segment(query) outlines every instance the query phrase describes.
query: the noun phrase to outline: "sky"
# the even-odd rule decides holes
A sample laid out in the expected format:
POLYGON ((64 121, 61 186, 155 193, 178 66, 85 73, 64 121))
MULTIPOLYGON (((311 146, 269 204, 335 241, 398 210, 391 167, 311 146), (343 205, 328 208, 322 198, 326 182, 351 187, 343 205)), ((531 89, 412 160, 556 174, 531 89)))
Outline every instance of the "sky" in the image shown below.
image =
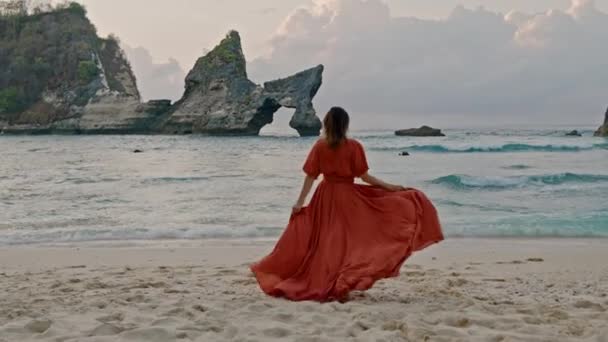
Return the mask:
POLYGON ((328 0, 82 0, 89 12, 89 16, 103 36, 112 33, 119 36, 134 67, 144 98, 179 98, 183 88, 183 78, 197 58, 214 47, 229 30, 236 29, 241 33, 250 77, 258 83, 279 77, 284 77, 317 64, 325 64, 324 84, 315 101, 316 109, 321 112, 331 105, 342 105, 348 109, 360 125, 380 126, 432 124, 445 127, 460 124, 492 123, 497 124, 600 124, 608 100, 608 0, 328 0))

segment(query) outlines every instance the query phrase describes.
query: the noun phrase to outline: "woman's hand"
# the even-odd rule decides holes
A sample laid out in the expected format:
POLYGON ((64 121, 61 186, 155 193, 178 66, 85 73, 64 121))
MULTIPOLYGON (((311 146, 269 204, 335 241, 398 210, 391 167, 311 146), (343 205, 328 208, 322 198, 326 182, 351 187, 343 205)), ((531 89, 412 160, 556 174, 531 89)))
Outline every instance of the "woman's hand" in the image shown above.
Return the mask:
POLYGON ((297 202, 292 208, 292 215, 298 214, 303 208, 304 207, 303 203, 297 202))
POLYGON ((388 183, 385 182, 367 173, 364 174, 359 177, 366 183, 373 186, 379 187, 388 191, 393 192, 405 191, 414 190, 413 188, 407 188, 399 185, 395 185, 388 183))
POLYGON ((312 187, 314 183, 315 179, 315 178, 312 177, 307 175, 305 178, 301 191, 296 203, 293 205, 292 210, 292 215, 294 215, 300 213, 304 207, 304 203, 306 200, 306 198, 312 187))
POLYGON ((389 191, 394 192, 405 191, 409 189, 400 185, 396 185, 390 184, 385 188, 389 191))

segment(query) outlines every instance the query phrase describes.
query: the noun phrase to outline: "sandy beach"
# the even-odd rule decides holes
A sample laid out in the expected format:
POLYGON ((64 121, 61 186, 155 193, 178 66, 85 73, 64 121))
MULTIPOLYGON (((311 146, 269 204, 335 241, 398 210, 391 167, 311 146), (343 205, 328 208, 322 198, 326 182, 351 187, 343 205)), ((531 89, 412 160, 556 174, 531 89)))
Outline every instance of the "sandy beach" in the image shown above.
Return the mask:
POLYGON ((521 240, 511 239, 452 239, 417 254, 406 263, 400 277, 380 282, 369 292, 354 295, 349 303, 320 304, 309 302, 296 303, 267 297, 260 292, 247 266, 272 248, 272 242, 219 241, 173 242, 151 244, 129 243, 103 245, 0 248, 0 341, 307 341, 608 341, 608 240, 564 239, 521 240))

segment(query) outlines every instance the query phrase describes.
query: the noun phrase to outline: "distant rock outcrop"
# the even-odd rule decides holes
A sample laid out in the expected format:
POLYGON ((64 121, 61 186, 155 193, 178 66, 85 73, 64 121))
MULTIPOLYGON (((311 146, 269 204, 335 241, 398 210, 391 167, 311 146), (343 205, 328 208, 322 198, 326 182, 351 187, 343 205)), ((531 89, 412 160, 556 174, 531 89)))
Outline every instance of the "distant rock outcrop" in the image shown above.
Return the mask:
POLYGON ((577 137, 581 137, 583 135, 577 130, 573 130, 565 134, 567 136, 577 137))
POLYGON ((604 124, 595 132, 595 136, 604 137, 608 137, 608 108, 605 115, 605 117, 604 124))
POLYGON ((186 78, 186 89, 182 99, 177 102, 171 110, 166 122, 162 124, 162 132, 173 134, 198 133, 217 135, 257 135, 262 127, 272 122, 274 113, 281 107, 295 108, 295 112, 290 122, 290 126, 298 131, 300 135, 319 135, 321 123, 314 110, 312 100, 321 86, 323 66, 321 65, 287 78, 265 83, 263 87, 255 84, 247 78, 246 61, 242 51, 240 36, 236 31, 231 31, 221 43, 205 56, 200 58, 186 78))
POLYGON ((441 137, 445 136, 440 129, 436 129, 428 126, 421 126, 423 127, 409 129, 399 130, 394 133, 398 136, 402 136, 423 137, 441 137))

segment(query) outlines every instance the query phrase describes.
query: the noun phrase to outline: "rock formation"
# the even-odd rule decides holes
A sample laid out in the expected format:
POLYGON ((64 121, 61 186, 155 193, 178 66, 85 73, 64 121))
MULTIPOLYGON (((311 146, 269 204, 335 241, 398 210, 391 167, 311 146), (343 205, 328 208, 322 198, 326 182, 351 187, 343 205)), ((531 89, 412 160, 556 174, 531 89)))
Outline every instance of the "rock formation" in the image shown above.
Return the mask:
POLYGON ((20 51, 31 51, 40 67, 23 70, 23 75, 16 79, 10 76, 0 77, 0 92, 7 94, 9 89, 16 89, 17 96, 5 96, 4 106, 0 105, 0 131, 7 133, 147 133, 157 113, 154 104, 141 104, 135 78, 118 42, 114 38, 104 39, 98 37, 94 27, 86 16, 86 11, 79 5, 74 3, 47 13, 32 15, 26 20, 21 32, 4 32, 0 37, 0 43, 5 40, 8 46, 13 48, 8 51, 7 69, 11 69, 13 64, 21 58, 31 58, 20 51), (32 46, 31 41, 40 42, 32 46))
MULTIPOLYGON (((75 2, 45 13, 28 16, 22 29, 27 36, 17 28, 11 31, 0 30, 0 46, 8 46, 6 57, 0 61, 0 133, 46 134, 50 133, 79 134, 188 134, 193 133, 215 135, 257 135, 263 126, 272 122, 274 114, 281 107, 294 108, 295 112, 289 124, 303 136, 320 134, 321 124, 311 101, 321 86, 323 69, 321 65, 285 78, 257 85, 247 78, 246 63, 238 33, 233 31, 211 52, 198 60, 186 78, 184 96, 173 105, 167 100, 157 100, 141 103, 135 77, 127 60, 116 39, 100 39, 86 15, 86 10, 75 2), (21 67, 23 59, 32 59, 41 65, 21 67), (21 75, 12 75, 11 70, 21 70, 21 75), (28 51, 32 56, 22 56, 22 51, 28 51)), ((0 16, 0 28, 7 26, 10 19, 0 16)))
POLYGON ((429 136, 437 137, 441 137, 445 136, 440 129, 435 129, 428 126, 421 126, 423 127, 409 129, 399 130, 394 133, 398 136, 402 136, 423 137, 431 137, 429 136))
POLYGON ((604 137, 608 137, 608 108, 605 115, 605 117, 604 124, 595 132, 595 136, 604 137))
POLYGON ((298 131, 300 135, 319 135, 321 123, 314 110, 312 100, 321 86, 323 67, 320 65, 287 78, 265 83, 263 87, 255 84, 247 78, 246 61, 242 51, 240 38, 237 32, 231 31, 221 43, 205 56, 200 58, 187 76, 185 93, 171 110, 167 121, 161 124, 163 133, 177 134, 196 133, 219 135, 257 135, 262 127, 272 122, 274 113, 281 107, 295 108, 295 112, 290 122, 290 126, 298 131))
POLYGON ((580 137, 582 137, 582 134, 577 130, 573 130, 565 134, 565 136, 580 137))

